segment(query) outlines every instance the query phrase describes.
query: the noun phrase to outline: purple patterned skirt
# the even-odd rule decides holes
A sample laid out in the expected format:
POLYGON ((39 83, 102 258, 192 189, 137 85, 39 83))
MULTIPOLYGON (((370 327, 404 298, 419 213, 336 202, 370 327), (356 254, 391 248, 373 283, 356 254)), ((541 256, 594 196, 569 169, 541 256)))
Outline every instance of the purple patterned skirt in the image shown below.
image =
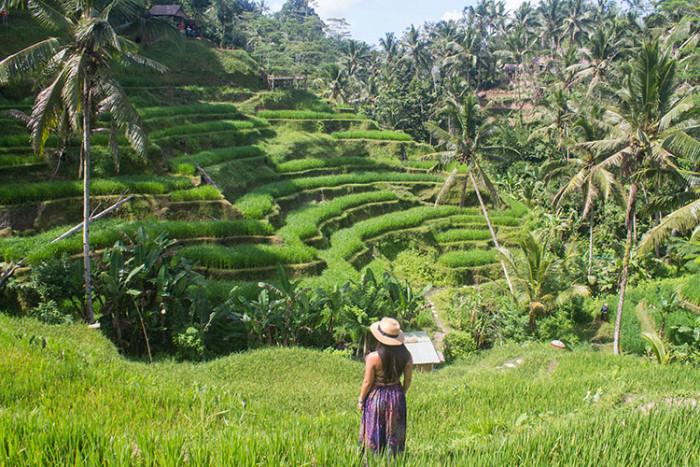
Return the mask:
POLYGON ((407 412, 406 399, 401 384, 386 386, 377 386, 372 389, 365 401, 361 418, 360 435, 360 443, 365 447, 375 452, 381 452, 388 447, 393 454, 405 450, 407 412))

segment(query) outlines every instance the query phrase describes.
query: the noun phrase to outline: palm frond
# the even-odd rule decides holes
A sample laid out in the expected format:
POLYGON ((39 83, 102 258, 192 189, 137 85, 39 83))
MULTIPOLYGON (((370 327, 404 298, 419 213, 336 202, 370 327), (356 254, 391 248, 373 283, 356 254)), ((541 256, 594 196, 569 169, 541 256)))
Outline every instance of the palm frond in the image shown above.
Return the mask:
POLYGON ((32 16, 44 27, 54 31, 68 31, 74 24, 70 18, 65 15, 53 5, 42 0, 27 0, 27 6, 32 16))
POLYGON ((8 84, 12 79, 21 78, 28 73, 40 69, 56 52, 60 46, 60 42, 55 37, 50 37, 11 55, 0 61, 0 84, 8 84))
POLYGON ((121 130, 124 131, 126 137, 133 149, 140 155, 145 155, 147 144, 147 137, 142 125, 139 115, 129 101, 123 88, 114 80, 106 80, 100 83, 101 90, 100 94, 104 97, 99 106, 102 112, 109 112, 114 121, 121 130))
POLYGON ((650 251, 659 245, 675 231, 687 232, 700 224, 700 198, 666 216, 662 220, 658 225, 653 228, 644 236, 639 245, 640 252, 646 252, 650 251))
POLYGON ((31 130, 32 147, 36 154, 42 155, 44 150, 45 144, 50 132, 59 122, 63 107, 62 96, 63 86, 66 79, 65 72, 61 72, 50 85, 41 91, 38 95, 35 101, 29 123, 31 130))
POLYGON ((700 141, 686 132, 684 131, 675 131, 663 141, 663 147, 675 156, 688 158, 694 161, 700 160, 700 141))
POLYGON ((676 120, 684 114, 697 108, 697 95, 691 91, 688 95, 683 98, 672 107, 659 121, 659 132, 662 132, 671 127, 676 120))

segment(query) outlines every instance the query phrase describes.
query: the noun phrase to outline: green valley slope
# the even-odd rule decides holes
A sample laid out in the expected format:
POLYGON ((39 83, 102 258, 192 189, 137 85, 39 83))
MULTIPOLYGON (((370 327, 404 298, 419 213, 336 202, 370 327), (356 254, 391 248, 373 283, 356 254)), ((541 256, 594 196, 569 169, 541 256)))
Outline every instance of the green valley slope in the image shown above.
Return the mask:
MULTIPOLYGON (((268 349, 237 355, 200 365, 163 362, 150 365, 125 361, 101 335, 82 326, 45 326, 32 321, 0 317, 0 458, 8 464, 41 465, 67 462, 120 465, 173 465, 185 463, 223 465, 351 465, 359 462, 360 452, 356 445, 359 416, 354 406, 362 371, 360 364, 335 355, 300 349, 268 349)), ((677 366, 661 367, 639 359, 584 351, 564 352, 535 344, 498 348, 434 374, 418 374, 408 396, 409 417, 406 465, 698 465, 700 458, 696 440, 700 438, 700 370, 677 366)))

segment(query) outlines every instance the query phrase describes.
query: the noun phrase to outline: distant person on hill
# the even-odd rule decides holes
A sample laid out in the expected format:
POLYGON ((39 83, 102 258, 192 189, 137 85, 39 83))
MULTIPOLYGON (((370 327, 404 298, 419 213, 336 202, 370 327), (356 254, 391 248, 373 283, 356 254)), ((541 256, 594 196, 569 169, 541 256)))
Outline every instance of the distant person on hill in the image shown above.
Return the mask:
POLYGON ((606 302, 601 308, 601 320, 607 322, 608 320, 608 309, 609 311, 608 305, 606 302))
POLYGON ((404 344, 404 335, 397 320, 390 318, 383 318, 380 322, 375 323, 368 328, 377 341, 376 351, 369 353, 366 358, 364 377, 358 401, 358 408, 361 412, 360 441, 363 449, 368 448, 376 453, 383 452, 388 448, 393 455, 405 450, 407 410, 405 395, 411 385, 413 365, 411 356, 404 344))

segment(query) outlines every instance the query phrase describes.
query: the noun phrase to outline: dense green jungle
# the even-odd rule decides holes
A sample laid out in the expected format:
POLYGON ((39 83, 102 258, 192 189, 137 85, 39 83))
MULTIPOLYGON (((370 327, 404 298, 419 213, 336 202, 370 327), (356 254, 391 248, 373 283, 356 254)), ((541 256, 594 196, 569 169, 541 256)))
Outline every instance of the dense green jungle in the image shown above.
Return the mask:
POLYGON ((176 5, 181 16, 163 16, 142 0, 0 0, 0 465, 700 465, 700 402, 700 6, 692 1, 541 0, 507 8, 503 0, 481 0, 465 5, 460 18, 413 25, 400 33, 387 33, 374 45, 353 38, 345 19, 321 19, 318 1, 288 0, 273 10, 266 2, 249 0, 184 0, 176 5), (406 452, 393 459, 362 452, 357 441, 356 392, 362 380, 363 357, 373 344, 367 326, 386 316, 398 318, 405 330, 427 333, 442 358, 433 371, 419 372, 408 396, 408 440, 406 452))

